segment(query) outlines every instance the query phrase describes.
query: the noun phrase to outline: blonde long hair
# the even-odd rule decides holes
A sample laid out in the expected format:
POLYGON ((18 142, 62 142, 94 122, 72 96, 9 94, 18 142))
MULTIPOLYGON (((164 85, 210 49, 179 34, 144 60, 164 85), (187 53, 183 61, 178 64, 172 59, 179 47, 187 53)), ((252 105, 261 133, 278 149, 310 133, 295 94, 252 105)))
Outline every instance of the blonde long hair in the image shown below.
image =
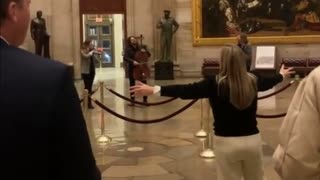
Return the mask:
POLYGON ((253 75, 247 72, 245 55, 242 51, 238 46, 227 46, 222 49, 221 54, 220 72, 217 78, 218 86, 218 94, 221 95, 229 96, 230 103, 238 109, 242 110, 250 106, 255 98, 257 94, 256 77, 253 75))

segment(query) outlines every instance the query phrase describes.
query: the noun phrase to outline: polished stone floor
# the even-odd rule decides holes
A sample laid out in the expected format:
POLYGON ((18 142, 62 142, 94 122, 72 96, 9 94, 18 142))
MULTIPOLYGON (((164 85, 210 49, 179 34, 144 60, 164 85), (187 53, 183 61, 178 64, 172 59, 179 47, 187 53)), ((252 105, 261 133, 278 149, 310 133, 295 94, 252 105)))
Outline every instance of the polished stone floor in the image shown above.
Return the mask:
MULTIPOLYGON (((164 122, 155 124, 144 125, 128 123, 108 113, 104 113, 105 121, 105 129, 102 133, 101 128, 101 110, 96 104, 94 110, 90 110, 86 120, 96 158, 97 163, 102 173, 104 180, 216 180, 217 178, 215 159, 204 159, 199 155, 207 145, 208 140, 196 138, 194 135, 200 128, 201 118, 208 119, 208 115, 205 111, 206 101, 202 101, 202 109, 200 100, 198 102, 182 113, 164 122), (101 134, 111 137, 113 140, 109 143, 99 143, 97 140, 101 134), (203 113, 201 117, 201 108, 203 113)), ((148 120, 163 117, 181 108, 189 102, 179 99, 164 105, 148 107, 136 106, 129 106, 127 102, 105 90, 104 99, 104 104, 118 113, 131 118, 144 120, 148 120)), ((280 180, 274 171, 271 157, 278 142, 278 131, 282 121, 282 117, 275 119, 259 119, 259 126, 263 140, 265 175, 268 180, 280 180)), ((259 101, 259 114, 274 114, 286 112, 292 96, 298 84, 295 84, 287 90, 277 95, 267 99, 259 101)), ((104 81, 106 86, 122 94, 128 96, 128 81, 124 77, 123 69, 106 68, 101 71, 97 69, 97 76, 95 82, 96 88, 99 80, 104 81)), ((167 84, 192 82, 197 79, 178 79, 171 81, 158 81, 150 80, 149 84, 167 84)), ((157 102, 167 99, 164 97, 153 96, 149 98, 149 102, 157 102)), ((259 95, 268 94, 272 92, 290 81, 291 80, 287 80, 273 89, 259 94, 259 95)), ((75 83, 81 95, 82 82, 75 83)), ((99 99, 99 90, 93 97, 99 99)))

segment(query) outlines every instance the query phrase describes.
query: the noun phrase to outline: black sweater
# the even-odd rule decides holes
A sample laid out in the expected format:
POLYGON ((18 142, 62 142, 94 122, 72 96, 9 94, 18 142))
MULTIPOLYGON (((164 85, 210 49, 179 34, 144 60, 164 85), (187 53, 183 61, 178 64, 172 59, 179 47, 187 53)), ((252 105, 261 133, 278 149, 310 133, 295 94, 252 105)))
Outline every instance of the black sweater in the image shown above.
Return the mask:
MULTIPOLYGON (((237 136, 247 136, 259 133, 257 126, 256 116, 257 106, 257 96, 249 107, 243 110, 240 110, 236 108, 230 103, 228 98, 219 97, 217 93, 217 84, 214 76, 210 78, 207 78, 195 83, 183 85, 177 85, 161 86, 161 96, 178 97, 182 99, 190 99, 205 98, 209 98, 210 103, 215 120, 214 125, 215 135, 220 136, 228 137, 237 136)), ((258 91, 263 91, 267 90, 271 88, 283 80, 282 75, 278 74, 272 77, 261 77, 254 73, 257 77, 257 83, 258 91)))

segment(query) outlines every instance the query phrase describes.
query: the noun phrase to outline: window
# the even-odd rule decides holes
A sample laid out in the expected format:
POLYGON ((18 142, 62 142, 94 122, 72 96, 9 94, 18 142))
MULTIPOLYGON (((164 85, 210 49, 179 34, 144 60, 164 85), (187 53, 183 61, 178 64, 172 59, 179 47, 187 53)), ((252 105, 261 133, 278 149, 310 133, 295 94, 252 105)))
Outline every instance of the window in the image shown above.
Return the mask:
POLYGON ((102 34, 107 35, 111 34, 110 33, 110 26, 103 26, 101 27, 102 29, 102 34))
POLYGON ((97 30, 96 26, 90 26, 89 29, 89 35, 93 36, 91 35, 97 35, 97 30))
POLYGON ((107 52, 104 53, 102 59, 103 57, 103 62, 106 63, 112 63, 112 54, 107 52))
POLYGON ((94 47, 98 47, 98 41, 96 40, 92 40, 92 45, 93 43, 94 47))
POLYGON ((102 47, 108 49, 112 48, 111 47, 111 45, 110 40, 102 40, 102 47))

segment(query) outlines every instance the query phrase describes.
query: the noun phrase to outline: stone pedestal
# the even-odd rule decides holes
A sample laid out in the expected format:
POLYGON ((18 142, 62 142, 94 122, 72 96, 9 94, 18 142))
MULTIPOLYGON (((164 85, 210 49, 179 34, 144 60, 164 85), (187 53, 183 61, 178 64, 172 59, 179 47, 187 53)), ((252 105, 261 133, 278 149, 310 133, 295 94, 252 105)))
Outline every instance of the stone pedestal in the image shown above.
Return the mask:
POLYGON ((159 61, 155 63, 155 80, 174 80, 174 63, 170 61, 171 62, 163 62, 159 61))

